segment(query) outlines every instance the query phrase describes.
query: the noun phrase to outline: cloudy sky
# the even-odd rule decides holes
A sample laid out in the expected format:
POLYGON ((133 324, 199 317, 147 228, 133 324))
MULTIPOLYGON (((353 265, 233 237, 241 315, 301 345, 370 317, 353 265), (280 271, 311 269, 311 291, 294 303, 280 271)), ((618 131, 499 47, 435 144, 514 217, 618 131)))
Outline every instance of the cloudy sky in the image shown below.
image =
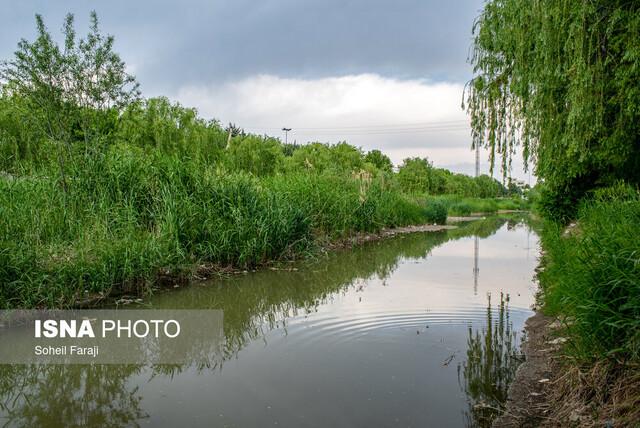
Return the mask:
MULTIPOLYGON (((0 20, 0 58, 10 58, 20 38, 32 39, 35 33, 34 13, 42 14, 49 29, 58 36, 66 12, 75 13, 78 33, 85 34, 90 10, 97 10, 103 31, 116 36, 116 49, 137 77, 145 96, 164 95, 187 106, 194 106, 205 117, 234 123, 250 131, 284 138, 281 127, 290 127, 289 140, 301 143, 309 141, 335 142, 345 140, 366 150, 377 148, 389 154, 395 164, 409 156, 427 156, 436 165, 471 174, 474 169, 474 154, 470 149, 468 118, 461 108, 463 87, 473 71, 467 61, 471 38, 471 27, 483 4, 483 0, 226 0, 192 0, 186 1, 146 0, 74 1, 22 0, 5 2, 0 20)), ((513 176, 528 180, 519 160, 514 160, 513 176)), ((483 152, 481 166, 483 173, 488 171, 487 155, 483 152)))

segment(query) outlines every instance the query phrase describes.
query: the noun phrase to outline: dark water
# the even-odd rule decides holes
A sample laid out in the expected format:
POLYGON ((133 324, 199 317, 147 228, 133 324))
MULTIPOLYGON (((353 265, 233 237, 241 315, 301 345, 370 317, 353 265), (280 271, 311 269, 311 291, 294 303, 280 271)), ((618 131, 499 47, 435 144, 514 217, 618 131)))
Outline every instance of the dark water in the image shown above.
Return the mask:
POLYGON ((506 390, 518 364, 521 332, 535 293, 533 277, 538 251, 538 239, 521 218, 491 218, 447 232, 411 234, 328 255, 312 262, 284 265, 283 270, 248 273, 155 295, 146 305, 155 308, 215 308, 224 310, 225 347, 211 367, 169 366, 0 366, 0 426, 97 426, 369 427, 441 427, 488 426, 506 399, 506 390))

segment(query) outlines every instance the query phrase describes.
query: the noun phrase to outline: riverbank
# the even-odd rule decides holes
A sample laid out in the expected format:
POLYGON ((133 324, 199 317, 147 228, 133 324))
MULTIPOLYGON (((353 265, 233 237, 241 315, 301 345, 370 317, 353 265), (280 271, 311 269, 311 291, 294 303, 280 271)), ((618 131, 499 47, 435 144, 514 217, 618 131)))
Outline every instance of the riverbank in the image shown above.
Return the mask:
POLYGON ((604 361, 589 365, 579 365, 563 351, 563 346, 568 339, 562 335, 562 322, 537 311, 525 324, 526 341, 523 346, 523 353, 525 360, 519 367, 508 392, 508 399, 503 414, 494 421, 493 428, 543 428, 584 427, 588 428, 605 427, 637 427, 640 422, 640 367, 636 365, 624 366, 604 361))
POLYGON ((503 414, 493 422, 493 428, 533 428, 541 426, 549 421, 548 417, 550 388, 557 376, 552 371, 552 358, 557 355, 557 344, 552 343, 550 326, 553 319, 538 311, 525 322, 525 340, 522 350, 525 360, 518 368, 514 379, 508 390, 508 399, 503 414))
MULTIPOLYGON (((350 165, 341 170, 315 171, 296 167, 264 175, 228 170, 225 165, 199 157, 184 158, 154 150, 144 151, 128 146, 112 146, 103 155, 79 159, 69 166, 69 178, 63 186, 53 170, 32 171, 11 179, 0 179, 0 308, 60 308, 85 305, 107 296, 148 294, 154 287, 168 286, 234 269, 249 270, 276 261, 299 259, 323 246, 339 246, 368 239, 367 235, 399 233, 391 230, 412 225, 445 223, 449 211, 455 212, 453 207, 423 193, 407 193, 399 186, 395 175, 381 170, 352 175, 350 165)), ((465 198, 476 205, 494 209, 525 205, 524 200, 465 198)), ((326 148, 337 156, 349 146, 326 148)), ((363 166, 364 155, 356 150, 355 155, 363 166)))
MULTIPOLYGON (((331 242, 327 242, 323 247, 328 250, 332 250, 344 248, 349 248, 355 245, 359 245, 364 243, 392 237, 403 234, 423 232, 436 232, 454 229, 458 227, 450 224, 424 224, 422 225, 411 225, 402 227, 390 228, 385 228, 375 233, 358 233, 346 238, 331 242)), ((476 217, 463 219, 447 217, 447 223, 459 221, 471 221, 483 219, 480 217, 476 217)))
MULTIPOLYGON (((450 224, 423 224, 421 225, 413 225, 391 228, 384 228, 377 232, 370 233, 362 232, 354 233, 347 237, 332 240, 327 238, 318 241, 316 251, 333 251, 351 248, 366 243, 390 238, 404 234, 427 232, 439 232, 458 228, 458 226, 450 224)), ((202 281, 216 276, 225 275, 243 274, 249 272, 246 268, 210 263, 200 263, 188 271, 179 275, 173 274, 169 271, 161 272, 154 281, 154 288, 166 288, 179 287, 193 280, 202 281)), ((122 296, 111 291, 107 293, 85 294, 82 299, 74 303, 74 307, 93 307, 107 300, 122 296)), ((250 268, 253 272, 260 269, 283 270, 278 266, 282 261, 272 260, 250 268)), ((449 217, 446 223, 455 223, 482 220, 482 217, 449 217)), ((134 301, 138 294, 134 294, 124 298, 124 302, 134 301)))
POLYGON ((510 390, 510 399, 505 413, 495 426, 536 426, 623 427, 640 425, 640 270, 640 245, 636 239, 640 234, 640 197, 636 189, 618 186, 596 192, 591 199, 583 201, 575 221, 568 226, 547 222, 541 228, 543 253, 538 270, 540 289, 538 313, 527 322, 527 341, 524 347, 526 362, 522 365, 510 390))
POLYGON ((64 307, 73 306, 92 295, 111 295, 121 293, 144 294, 157 284, 189 277, 202 265, 251 269, 269 261, 302 258, 320 242, 344 239, 355 233, 373 233, 385 228, 433 222, 425 201, 406 195, 382 176, 363 180, 340 174, 293 173, 262 178, 243 173, 219 172, 216 166, 195 161, 179 160, 157 153, 147 154, 128 151, 95 160, 92 164, 79 167, 65 190, 54 177, 26 177, 15 181, 0 180, 0 273, 0 308, 64 307))

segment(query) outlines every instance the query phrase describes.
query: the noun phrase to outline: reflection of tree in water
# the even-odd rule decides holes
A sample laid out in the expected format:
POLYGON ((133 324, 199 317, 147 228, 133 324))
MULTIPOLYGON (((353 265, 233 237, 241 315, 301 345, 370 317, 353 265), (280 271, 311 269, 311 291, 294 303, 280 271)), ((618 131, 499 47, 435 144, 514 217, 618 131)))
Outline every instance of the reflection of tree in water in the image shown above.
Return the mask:
MULTIPOLYGON (((471 235, 490 236, 504 224, 505 219, 491 218, 485 221, 469 223, 449 232, 403 235, 396 238, 368 244, 346 251, 328 253, 325 258, 300 264, 298 270, 278 271, 265 270, 252 275, 240 276, 227 281, 217 281, 204 287, 195 285, 178 294, 168 293, 154 297, 154 308, 190 309, 223 309, 225 342, 222 354, 211 358, 218 363, 196 369, 219 368, 224 360, 231 358, 251 341, 264 336, 265 331, 285 325, 289 317, 315 311, 319 306, 339 293, 373 278, 385 279, 394 271, 402 260, 426 258, 432 249, 448 241, 471 235)), ((82 366, 72 365, 50 366, 24 365, 0 366, 0 425, 15 426, 135 426, 147 416, 141 410, 141 397, 135 382, 129 380, 134 376, 172 376, 192 367, 188 365, 164 365, 148 368, 137 366, 82 366)))
POLYGON ((61 365, 0 365, 0 425, 5 426, 34 427, 44 426, 51 427, 106 427, 139 426, 138 421, 146 417, 140 408, 141 397, 138 393, 138 387, 131 387, 127 385, 128 378, 138 373, 141 367, 130 365, 73 366, 61 365))
POLYGON ((220 363, 234 357, 248 342, 265 337, 265 333, 275 328, 286 327, 289 318, 317 311, 318 307, 333 299, 338 294, 376 278, 382 280, 389 277, 403 260, 425 259, 433 249, 449 241, 472 235, 490 236, 506 223, 506 218, 491 217, 483 221, 464 223, 457 229, 444 232, 417 233, 400 235, 395 238, 372 242, 344 251, 331 252, 322 257, 295 265, 295 270, 284 267, 280 270, 263 270, 250 275, 238 275, 228 280, 215 281, 204 287, 196 286, 183 290, 179 295, 169 292, 155 296, 153 306, 157 308, 185 309, 202 308, 220 309, 224 311, 224 351, 220 363))
POLYGON ((470 427, 490 427, 493 421, 503 410, 507 397, 508 388, 515 375, 516 370, 521 361, 519 341, 517 333, 513 330, 512 323, 509 318, 508 295, 506 297, 501 293, 500 303, 497 311, 492 309, 490 294, 487 311, 486 326, 480 331, 469 327, 467 345, 467 360, 458 369, 462 371, 464 382, 461 386, 466 394, 469 402, 469 407, 465 414, 466 424, 470 427))

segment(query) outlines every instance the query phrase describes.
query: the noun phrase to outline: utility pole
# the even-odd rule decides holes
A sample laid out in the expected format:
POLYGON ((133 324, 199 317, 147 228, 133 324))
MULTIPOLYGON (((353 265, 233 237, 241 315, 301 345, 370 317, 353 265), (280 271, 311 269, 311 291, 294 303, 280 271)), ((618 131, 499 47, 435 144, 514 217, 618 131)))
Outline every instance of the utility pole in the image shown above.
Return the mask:
MULTIPOLYGON (((473 269, 474 283, 474 295, 477 295, 478 284, 479 270, 478 257, 479 259, 479 238, 477 234, 474 237, 474 265, 473 269)), ((476 143, 475 148, 475 178, 479 177, 480 173, 479 161, 480 159, 480 147, 478 143, 476 143)))
POLYGON ((288 132, 291 131, 292 128, 283 127, 282 129, 285 133, 285 144, 289 143, 288 142, 288 132))
POLYGON ((480 154, 479 145, 480 144, 476 143, 475 148, 475 177, 479 177, 480 173, 480 167, 479 163, 480 159, 480 154))

